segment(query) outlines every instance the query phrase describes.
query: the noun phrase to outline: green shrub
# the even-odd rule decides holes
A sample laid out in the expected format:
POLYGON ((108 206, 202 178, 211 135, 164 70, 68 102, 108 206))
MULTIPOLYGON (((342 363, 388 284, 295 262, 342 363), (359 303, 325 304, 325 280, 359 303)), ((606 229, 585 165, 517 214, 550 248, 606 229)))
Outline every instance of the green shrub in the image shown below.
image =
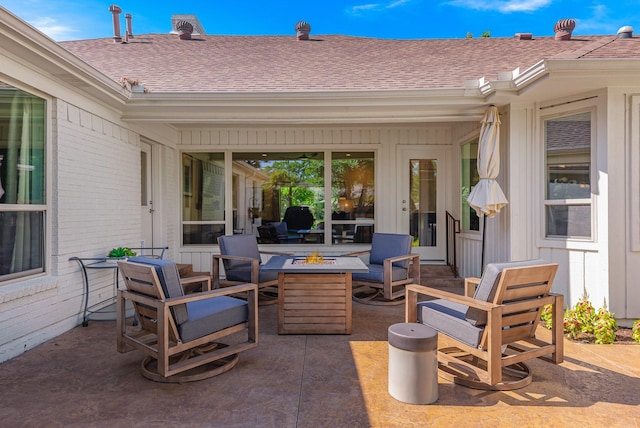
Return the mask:
POLYGON ((568 334, 569 338, 576 339, 582 334, 593 334, 593 324, 595 311, 588 299, 588 295, 584 294, 573 309, 566 308, 564 318, 564 332, 568 334))
POLYGON ((544 323, 546 328, 551 329, 552 327, 552 304, 548 304, 544 306, 544 307, 541 314, 541 319, 544 323))
POLYGON ((633 325, 632 332, 632 337, 636 342, 640 343, 640 318, 638 321, 637 319, 633 325))
POLYGON ((617 328, 617 323, 615 317, 607 308, 605 300, 603 307, 596 312, 585 293, 573 309, 566 308, 564 318, 564 332, 572 339, 584 338, 594 340, 598 344, 610 344, 615 342, 617 328))
POLYGON ((605 304, 604 308, 599 309, 595 317, 595 320, 593 324, 593 328, 596 344, 609 344, 614 343, 616 338, 617 324, 616 320, 612 313, 608 311, 605 304))

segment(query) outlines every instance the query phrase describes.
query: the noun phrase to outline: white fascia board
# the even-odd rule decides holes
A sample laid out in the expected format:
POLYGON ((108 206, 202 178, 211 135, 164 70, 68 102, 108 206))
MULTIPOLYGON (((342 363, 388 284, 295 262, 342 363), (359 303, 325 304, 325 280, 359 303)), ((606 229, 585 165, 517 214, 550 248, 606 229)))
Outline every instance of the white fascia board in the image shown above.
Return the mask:
POLYGON ((480 110, 486 106, 485 97, 477 90, 472 91, 462 88, 457 89, 381 91, 282 92, 273 93, 157 93, 133 94, 124 111, 123 119, 128 121, 169 122, 176 124, 185 123, 360 123, 382 122, 389 123, 464 120, 475 118, 480 110))
POLYGON ((122 86, 69 52, 47 36, 9 12, 0 6, 0 45, 2 50, 14 60, 21 62, 39 70, 43 75, 48 75, 84 92, 113 107, 122 107, 128 97, 128 92, 122 86))

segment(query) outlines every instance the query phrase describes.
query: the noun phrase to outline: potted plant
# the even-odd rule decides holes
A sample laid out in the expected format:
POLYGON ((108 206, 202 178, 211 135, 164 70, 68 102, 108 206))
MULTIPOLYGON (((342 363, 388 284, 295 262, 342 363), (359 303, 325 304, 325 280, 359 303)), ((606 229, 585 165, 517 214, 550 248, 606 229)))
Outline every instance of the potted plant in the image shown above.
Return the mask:
POLYGON ((112 249, 107 256, 107 261, 112 261, 114 262, 118 260, 125 260, 129 257, 136 256, 137 253, 127 247, 118 247, 112 249))

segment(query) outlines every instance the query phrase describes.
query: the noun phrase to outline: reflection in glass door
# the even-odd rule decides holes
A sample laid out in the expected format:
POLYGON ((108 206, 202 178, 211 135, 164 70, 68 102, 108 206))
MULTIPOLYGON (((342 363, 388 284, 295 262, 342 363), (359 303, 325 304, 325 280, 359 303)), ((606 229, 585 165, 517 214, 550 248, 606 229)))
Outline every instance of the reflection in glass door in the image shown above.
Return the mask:
POLYGON ((436 247, 438 238, 436 233, 437 229, 437 175, 438 163, 437 159, 410 159, 409 163, 410 175, 409 173, 410 199, 410 215, 409 222, 410 233, 413 237, 414 247, 436 247))
POLYGON ((409 147, 400 147, 398 155, 398 168, 400 172, 398 186, 398 233, 409 233, 413 238, 413 252, 420 255, 421 261, 438 263, 446 261, 446 235, 445 231, 446 193, 447 162, 446 151, 437 149, 409 147))

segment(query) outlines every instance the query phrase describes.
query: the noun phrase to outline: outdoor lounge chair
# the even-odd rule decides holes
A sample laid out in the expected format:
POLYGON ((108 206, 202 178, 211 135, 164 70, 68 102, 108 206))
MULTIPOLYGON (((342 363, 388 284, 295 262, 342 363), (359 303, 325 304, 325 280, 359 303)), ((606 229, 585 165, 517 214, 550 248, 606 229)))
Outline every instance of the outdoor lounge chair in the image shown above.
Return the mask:
POLYGON ((133 261, 117 261, 127 290, 117 290, 117 350, 122 353, 136 349, 147 355, 142 364, 142 374, 152 380, 162 382, 189 382, 208 378, 228 371, 237 364, 240 352, 256 347, 258 342, 257 285, 246 284, 228 288, 184 295, 176 264, 169 260, 151 259, 138 257, 133 261), (131 301, 136 312, 138 327, 126 326, 126 302, 131 301), (233 344, 228 346, 217 341, 234 333, 233 344), (228 296, 240 292, 247 293, 249 299, 243 300, 228 296))
POLYGON ((369 271, 365 273, 353 272, 352 281, 355 291, 352 299, 361 303, 377 305, 389 305, 402 304, 405 293, 405 285, 411 283, 420 283, 420 276, 419 255, 411 253, 412 236, 403 234, 374 233, 372 237, 371 249, 363 251, 345 254, 351 256, 357 256, 369 254, 369 261, 367 265, 369 271), (370 290, 360 290, 364 287, 370 290))
POLYGON ((405 314, 406 322, 420 322, 437 330, 456 342, 455 346, 438 349, 438 363, 440 376, 459 384, 478 389, 497 390, 510 390, 523 387, 531 383, 532 377, 528 366, 522 362, 534 358, 541 358, 559 365, 563 360, 563 297, 549 292, 559 265, 538 260, 516 262, 488 264, 481 279, 469 278, 465 282, 466 297, 432 288, 413 284, 407 286, 405 314), (535 337, 542 310, 548 304, 552 305, 553 328, 550 342, 535 337), (437 300, 418 302, 418 295, 423 295, 437 300))
POLYGON ((257 284, 260 294, 260 304, 266 304, 277 303, 278 272, 273 271, 265 271, 261 269, 263 254, 278 255, 291 255, 286 253, 274 252, 264 252, 259 250, 255 235, 226 235, 218 238, 221 254, 213 256, 212 268, 214 289, 231 285, 247 283, 257 284), (225 278, 221 280, 220 261, 222 261, 224 268, 225 278))

